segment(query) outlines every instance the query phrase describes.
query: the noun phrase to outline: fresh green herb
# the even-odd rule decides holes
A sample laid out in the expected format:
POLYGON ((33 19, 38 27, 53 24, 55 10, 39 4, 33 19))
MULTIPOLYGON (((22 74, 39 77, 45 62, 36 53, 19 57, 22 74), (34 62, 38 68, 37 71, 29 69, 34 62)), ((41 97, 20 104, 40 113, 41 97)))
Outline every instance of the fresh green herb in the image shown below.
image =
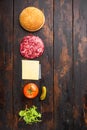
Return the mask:
POLYGON ((27 108, 24 110, 20 110, 19 112, 19 116, 27 123, 25 124, 29 124, 41 122, 41 112, 40 114, 37 110, 37 107, 35 106, 30 107, 32 108, 27 108))

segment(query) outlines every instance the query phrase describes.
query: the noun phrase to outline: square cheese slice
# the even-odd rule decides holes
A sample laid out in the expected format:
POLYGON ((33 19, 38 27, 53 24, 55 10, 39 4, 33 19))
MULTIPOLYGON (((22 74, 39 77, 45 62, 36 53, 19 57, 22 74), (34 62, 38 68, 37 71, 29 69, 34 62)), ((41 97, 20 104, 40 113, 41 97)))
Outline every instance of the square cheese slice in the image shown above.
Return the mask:
POLYGON ((33 60, 22 60, 22 79, 27 80, 38 80, 40 76, 40 72, 41 74, 40 70, 40 66, 39 61, 33 60))
POLYGON ((39 64, 39 79, 41 79, 41 64, 39 64))

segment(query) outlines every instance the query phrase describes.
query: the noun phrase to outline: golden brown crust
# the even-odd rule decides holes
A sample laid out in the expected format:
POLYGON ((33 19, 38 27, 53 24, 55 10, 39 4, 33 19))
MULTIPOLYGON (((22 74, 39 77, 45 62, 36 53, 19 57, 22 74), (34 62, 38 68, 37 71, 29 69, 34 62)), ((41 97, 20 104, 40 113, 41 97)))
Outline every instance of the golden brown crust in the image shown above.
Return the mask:
POLYGON ((39 29, 43 27, 41 26, 43 26, 45 21, 45 17, 42 11, 35 7, 28 7, 24 9, 23 10, 20 14, 19 19, 21 25, 24 29, 28 31, 33 31, 31 32, 35 31, 39 30, 39 29))

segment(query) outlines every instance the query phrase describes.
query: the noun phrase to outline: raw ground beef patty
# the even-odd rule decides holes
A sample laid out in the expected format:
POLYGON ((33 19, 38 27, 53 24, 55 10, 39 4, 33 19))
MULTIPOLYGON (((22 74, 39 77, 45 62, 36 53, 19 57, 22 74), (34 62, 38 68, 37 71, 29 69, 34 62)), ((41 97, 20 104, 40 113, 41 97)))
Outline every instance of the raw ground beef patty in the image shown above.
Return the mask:
POLYGON ((22 40, 20 44, 20 52, 22 56, 28 59, 32 59, 38 57, 42 55, 44 50, 44 44, 42 40, 37 36, 31 35, 27 36, 25 36, 22 40))

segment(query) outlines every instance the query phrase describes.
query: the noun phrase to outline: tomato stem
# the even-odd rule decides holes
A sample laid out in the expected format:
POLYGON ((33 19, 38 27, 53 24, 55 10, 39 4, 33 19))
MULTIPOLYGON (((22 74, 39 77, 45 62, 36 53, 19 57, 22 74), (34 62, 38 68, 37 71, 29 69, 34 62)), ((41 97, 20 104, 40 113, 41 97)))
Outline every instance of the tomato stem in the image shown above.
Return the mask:
POLYGON ((32 92, 32 89, 30 89, 32 88, 28 89, 28 91, 31 95, 32 92))
POLYGON ((28 92, 31 94, 33 93, 31 92, 35 92, 37 92, 33 90, 33 91, 32 90, 31 86, 29 90, 28 88, 28 92))

